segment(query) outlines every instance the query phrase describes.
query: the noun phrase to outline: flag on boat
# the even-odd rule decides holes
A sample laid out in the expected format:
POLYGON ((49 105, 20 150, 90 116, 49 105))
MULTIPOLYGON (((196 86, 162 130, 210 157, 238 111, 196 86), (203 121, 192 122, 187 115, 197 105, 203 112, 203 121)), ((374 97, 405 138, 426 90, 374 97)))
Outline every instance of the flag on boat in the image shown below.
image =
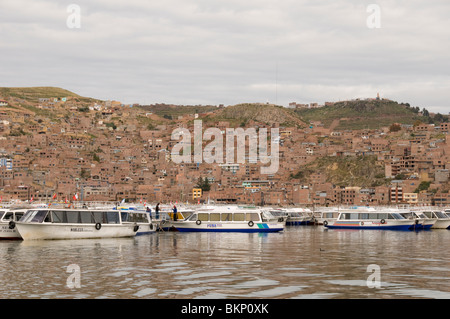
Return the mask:
POLYGON ((78 200, 78 193, 77 193, 73 196, 73 200, 78 200))
POLYGON ((57 195, 55 192, 52 198, 52 199, 56 199, 57 195))

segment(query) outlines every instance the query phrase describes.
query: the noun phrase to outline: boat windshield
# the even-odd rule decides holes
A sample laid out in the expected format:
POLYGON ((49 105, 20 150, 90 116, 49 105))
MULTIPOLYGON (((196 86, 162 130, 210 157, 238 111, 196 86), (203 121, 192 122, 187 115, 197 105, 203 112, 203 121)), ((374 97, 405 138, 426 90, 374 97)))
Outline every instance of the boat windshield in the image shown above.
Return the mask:
POLYGON ((46 210, 28 210, 20 220, 22 222, 26 222, 41 223, 45 221, 47 222, 48 220, 46 219, 48 211, 46 210))
POLYGON ((271 213, 267 211, 264 211, 261 213, 262 221, 267 221, 275 218, 275 216, 271 213))
POLYGON ((399 213, 391 213, 391 214, 394 218, 395 219, 399 220, 404 219, 406 219, 399 213))
POLYGON ((445 214, 439 211, 436 211, 435 213, 438 218, 448 218, 445 214))
POLYGON ((414 214, 419 218, 427 218, 423 213, 417 212, 414 214))

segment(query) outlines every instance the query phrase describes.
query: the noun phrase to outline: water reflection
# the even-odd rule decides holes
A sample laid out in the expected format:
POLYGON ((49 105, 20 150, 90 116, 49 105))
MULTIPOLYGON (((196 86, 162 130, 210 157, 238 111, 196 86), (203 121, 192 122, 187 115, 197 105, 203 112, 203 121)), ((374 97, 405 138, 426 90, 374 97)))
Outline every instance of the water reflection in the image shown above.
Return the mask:
POLYGON ((131 238, 86 240, 38 241, 0 241, 0 297, 7 298, 295 298, 450 298, 449 268, 450 254, 445 248, 450 239, 450 231, 405 232, 360 230, 354 231, 325 230, 321 227, 291 227, 281 233, 260 234, 230 233, 188 233, 164 232, 131 238), (368 264, 380 265, 381 272, 381 289, 367 288, 368 264), (80 266, 80 288, 69 288, 67 267, 72 264, 80 266))

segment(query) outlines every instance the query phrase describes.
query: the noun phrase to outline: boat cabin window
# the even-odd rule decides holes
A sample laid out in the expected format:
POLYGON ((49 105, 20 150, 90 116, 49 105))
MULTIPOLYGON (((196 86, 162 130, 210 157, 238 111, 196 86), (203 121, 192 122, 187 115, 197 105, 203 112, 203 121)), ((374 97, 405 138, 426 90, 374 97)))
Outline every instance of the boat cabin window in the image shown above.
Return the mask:
POLYGON ((44 210, 39 210, 41 211, 37 211, 37 212, 33 217, 31 220, 31 222, 34 222, 41 223, 45 221, 45 222, 49 222, 50 220, 50 218, 47 218, 47 215, 48 211, 44 210))
POLYGON ((192 214, 189 218, 188 220, 192 221, 196 221, 197 219, 197 214, 192 214))
POLYGON ((259 215, 258 213, 246 213, 246 221, 258 221, 260 220, 259 215))
POLYGON ((232 214, 230 213, 222 213, 221 216, 221 220, 224 221, 232 221, 232 214))
POLYGON ((220 213, 211 213, 209 217, 209 220, 212 221, 218 221, 222 220, 220 218, 220 213))
POLYGON ((389 213, 389 218, 397 219, 397 220, 401 219, 405 219, 401 214, 397 213, 391 213, 390 215, 389 213))
POLYGON ((80 214, 80 222, 85 224, 89 224, 93 223, 93 217, 90 211, 81 211, 80 214))
POLYGON ((118 224, 120 223, 119 216, 118 212, 106 212, 107 218, 107 223, 110 224, 118 224))
POLYGON ((94 218, 94 223, 106 223, 106 216, 104 212, 100 211, 93 211, 92 214, 94 218))
POLYGON ((234 213, 233 216, 233 220, 236 221, 244 221, 245 219, 245 214, 243 213, 234 213))
POLYGON ((67 219, 66 215, 64 211, 52 211, 51 214, 52 219, 53 223, 67 223, 67 219))
POLYGON ((0 211, 0 219, 2 219, 2 218, 5 213, 5 211, 0 211))
POLYGON ((143 213, 135 213, 121 212, 121 216, 122 222, 148 222, 147 214, 143 213))
POLYGON ((67 215, 67 222, 70 223, 79 223, 79 212, 77 211, 69 211, 67 215))
POLYGON ((439 218, 447 218, 447 216, 442 213, 443 212, 437 211, 435 212, 434 212, 438 219, 439 218))
POLYGON ((208 213, 198 213, 198 217, 197 219, 201 221, 208 221, 209 219, 208 213))
POLYGON ((7 221, 8 220, 12 220, 14 216, 13 217, 13 212, 7 212, 5 215, 4 213, 3 220, 7 221))
POLYGON ((23 212, 16 212, 15 215, 14 221, 15 219, 15 221, 19 221, 24 214, 23 212))

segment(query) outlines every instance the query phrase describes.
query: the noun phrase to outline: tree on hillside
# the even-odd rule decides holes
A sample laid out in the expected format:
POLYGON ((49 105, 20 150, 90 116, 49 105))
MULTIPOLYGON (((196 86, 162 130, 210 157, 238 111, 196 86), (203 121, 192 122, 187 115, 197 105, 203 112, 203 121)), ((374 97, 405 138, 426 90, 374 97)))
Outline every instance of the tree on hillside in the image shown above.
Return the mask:
POLYGON ((197 188, 201 188, 203 192, 205 191, 209 191, 211 187, 211 186, 209 182, 208 178, 205 177, 204 179, 201 177, 199 177, 199 178, 196 185, 197 188))

